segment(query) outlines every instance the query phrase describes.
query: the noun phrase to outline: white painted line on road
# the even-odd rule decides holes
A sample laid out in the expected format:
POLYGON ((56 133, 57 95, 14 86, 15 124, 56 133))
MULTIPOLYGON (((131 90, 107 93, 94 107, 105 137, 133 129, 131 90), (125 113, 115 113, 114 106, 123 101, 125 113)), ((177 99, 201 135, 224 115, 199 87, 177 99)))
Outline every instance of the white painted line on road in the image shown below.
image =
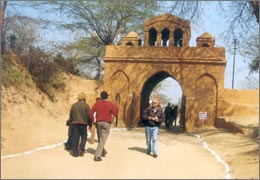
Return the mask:
MULTIPOLYGON (((218 162, 222 163, 225 167, 226 179, 232 179, 232 178, 229 172, 230 172, 230 168, 226 162, 222 160, 220 156, 213 150, 209 148, 207 144, 204 140, 204 139, 200 137, 200 135, 189 133, 192 135, 196 137, 202 143, 203 147, 207 149, 210 153, 214 155, 218 162)), ((42 147, 37 148, 30 151, 24 152, 25 153, 12 154, 14 155, 1 156, 1 159, 10 158, 25 155, 27 155, 37 151, 43 150, 50 149, 63 145, 65 141, 63 142, 51 145, 49 145, 42 147)), ((111 128, 112 131, 117 131, 126 130, 129 128, 111 128)))
POLYGON ((232 179, 232 177, 230 173, 230 168, 228 164, 223 160, 222 159, 215 151, 209 148, 207 144, 204 140, 204 139, 200 137, 200 135, 189 133, 192 135, 196 137, 198 137, 196 138, 200 141, 204 148, 206 148, 210 153, 214 155, 214 156, 217 160, 219 162, 223 164, 225 168, 225 175, 226 179, 232 179))
MULTIPOLYGON (((1 159, 9 158, 25 155, 32 154, 34 152, 42 150, 51 149, 61 145, 65 143, 63 142, 55 144, 52 145, 49 145, 42 147, 37 148, 30 151, 25 152, 16 154, 9 155, 3 156, 1 156, 1 159)), ((111 128, 112 131, 116 131, 127 130, 131 128, 111 128)))
POLYGON ((60 142, 62 143, 52 144, 54 145, 49 145, 42 147, 37 148, 30 151, 28 151, 21 153, 4 156, 1 156, 1 159, 9 158, 25 155, 32 154, 32 153, 37 151, 50 149, 60 146, 64 144, 64 142, 60 142))

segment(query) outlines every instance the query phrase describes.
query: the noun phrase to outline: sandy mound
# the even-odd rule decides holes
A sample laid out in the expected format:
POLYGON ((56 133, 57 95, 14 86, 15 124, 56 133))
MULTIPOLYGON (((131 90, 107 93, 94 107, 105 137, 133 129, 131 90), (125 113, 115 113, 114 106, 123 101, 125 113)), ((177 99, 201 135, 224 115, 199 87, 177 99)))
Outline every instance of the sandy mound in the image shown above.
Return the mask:
POLYGON ((87 95, 87 101, 91 107, 99 93, 99 89, 101 84, 96 81, 90 80, 85 80, 79 77, 71 76, 66 76, 66 87, 64 92, 60 93, 55 96, 55 102, 50 101, 47 96, 41 93, 34 86, 20 91, 13 87, 6 88, 2 87, 2 109, 1 130, 2 134, 1 139, 1 147, 2 155, 16 153, 23 151, 29 150, 38 146, 55 143, 58 141, 64 141, 67 133, 67 128, 65 125, 72 102, 73 103, 77 101, 77 95, 81 92, 85 92, 87 95), (55 136, 55 138, 48 138, 51 136, 55 136), (62 133, 56 133, 58 132, 64 132, 62 133))
MULTIPOLYGON (((82 79, 82 78, 69 75, 66 78, 66 86, 65 90, 54 97, 55 101, 50 101, 47 97, 34 87, 18 91, 17 89, 12 87, 6 88, 2 87, 1 136, 1 148, 2 156, 28 151, 35 148, 57 143, 64 142, 67 137, 67 127, 65 123, 68 118, 69 109, 76 100, 78 93, 83 92, 87 93, 87 101, 91 107, 102 89, 102 84, 96 81, 82 79)), ((219 129, 215 128, 195 129, 194 132, 200 134, 203 139, 214 149, 215 149, 230 166, 232 176, 236 178, 259 178, 259 174, 258 139, 253 135, 259 125, 259 117, 244 117, 240 116, 226 118, 227 122, 232 122, 240 126, 246 133, 231 133, 227 130, 222 128, 219 129)), ((172 129, 173 135, 177 138, 179 134, 172 129)), ((125 142, 123 136, 119 141, 122 143, 125 142)), ((179 139, 180 144, 184 139, 179 139)), ((167 136, 161 139, 170 138, 167 136)), ((165 146, 168 146, 165 140, 165 146)), ((187 163, 190 160, 186 159, 187 163)), ((121 137, 116 136, 117 139, 121 137)), ((185 142, 189 144, 191 142, 185 142)))

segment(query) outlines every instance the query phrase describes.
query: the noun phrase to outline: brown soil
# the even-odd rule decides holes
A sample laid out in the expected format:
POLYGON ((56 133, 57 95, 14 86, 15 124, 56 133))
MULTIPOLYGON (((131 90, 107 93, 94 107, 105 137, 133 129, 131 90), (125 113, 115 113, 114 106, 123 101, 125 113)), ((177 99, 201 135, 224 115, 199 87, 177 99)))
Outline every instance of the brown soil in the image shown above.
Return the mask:
POLYGON ((54 103, 48 100, 48 98, 32 87, 19 91, 15 88, 2 88, 1 150, 1 178, 32 178, 36 179, 43 178, 77 178, 81 179, 92 178, 167 178, 172 179, 187 178, 185 179, 196 178, 224 179, 229 172, 232 178, 245 179, 259 179, 259 139, 257 135, 259 124, 259 117, 226 117, 225 121, 230 122, 235 127, 240 129, 242 133, 232 131, 232 128, 217 128, 213 127, 197 128, 191 133, 184 133, 174 128, 168 131, 161 127, 159 137, 159 156, 157 159, 150 157, 145 154, 145 137, 143 128, 128 130, 113 128, 107 142, 108 156, 98 163, 93 161, 93 156, 97 143, 91 144, 87 144, 87 152, 83 158, 74 158, 70 156, 68 152, 63 149, 63 143, 67 137, 67 126, 64 124, 68 117, 69 108, 76 100, 77 94, 82 91, 88 94, 87 99, 90 106, 94 104, 95 99, 98 95, 99 89, 102 88, 101 84, 95 81, 86 80, 72 76, 67 76, 66 88, 64 92, 56 95, 54 103), (59 145, 49 149, 36 151, 27 155, 22 153, 44 146, 60 143, 59 145), (215 152, 230 167, 230 171, 225 174, 226 169, 223 163, 218 162, 215 156, 206 147, 215 152), (14 157, 6 157, 9 155, 20 154, 14 157))

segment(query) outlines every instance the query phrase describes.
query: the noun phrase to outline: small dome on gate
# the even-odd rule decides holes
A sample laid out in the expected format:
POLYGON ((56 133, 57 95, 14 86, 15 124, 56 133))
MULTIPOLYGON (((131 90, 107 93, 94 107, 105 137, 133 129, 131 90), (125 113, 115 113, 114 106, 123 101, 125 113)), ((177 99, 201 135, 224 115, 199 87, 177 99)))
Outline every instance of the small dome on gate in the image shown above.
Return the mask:
POLYGON ((214 39, 214 38, 210 33, 206 32, 202 34, 199 38, 208 39, 214 39))
POLYGON ((129 32, 127 35, 127 37, 135 37, 139 38, 139 35, 135 32, 129 32))

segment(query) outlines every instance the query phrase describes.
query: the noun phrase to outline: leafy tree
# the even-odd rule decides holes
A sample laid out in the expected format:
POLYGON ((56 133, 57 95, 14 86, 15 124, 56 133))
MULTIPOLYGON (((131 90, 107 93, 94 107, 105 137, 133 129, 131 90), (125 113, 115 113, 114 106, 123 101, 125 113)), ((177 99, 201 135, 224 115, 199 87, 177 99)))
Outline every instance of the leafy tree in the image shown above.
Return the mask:
MULTIPOLYGON (((104 46, 107 45, 120 43, 120 37, 127 32, 134 31, 141 32, 144 21, 157 13, 166 12, 191 20, 193 22, 199 23, 203 14, 203 10, 208 2, 198 1, 159 1, 143 0, 137 1, 133 0, 127 1, 118 0, 110 1, 103 1, 46 1, 32 2, 36 8, 44 9, 43 6, 39 6, 39 4, 45 5, 46 9, 50 12, 55 13, 63 17, 67 21, 64 23, 58 23, 63 27, 70 30, 79 35, 77 41, 78 45, 74 47, 79 47, 83 41, 94 41, 94 44, 99 44, 98 51, 90 51, 91 47, 84 51, 78 51, 77 60, 88 63, 88 65, 97 65, 97 73, 102 74, 102 61, 101 57, 104 55, 104 46)), ((229 24, 229 29, 226 30, 225 39, 229 40, 230 48, 235 35, 239 37, 241 41, 246 41, 254 28, 255 30, 256 22, 259 23, 259 1, 219 1, 219 8, 220 12, 230 12, 222 14, 229 24)), ((101 76, 97 75, 96 78, 101 78, 101 76)))
POLYGON ((255 72, 259 72, 259 39, 258 34, 254 34, 248 38, 248 41, 245 41, 243 44, 243 48, 240 49, 241 55, 247 59, 249 59, 249 68, 251 73, 255 72))
POLYGON ((3 0, 2 2, 1 0, 0 7, 0 28, 1 44, 1 53, 3 52, 4 48, 4 41, 3 39, 5 35, 4 32, 4 20, 5 20, 4 18, 5 12, 7 5, 7 0, 3 0))
POLYGON ((173 102, 177 100, 172 99, 171 95, 176 93, 175 97, 177 98, 179 96, 179 92, 177 93, 174 91, 179 91, 178 87, 177 89, 176 87, 180 86, 179 85, 176 80, 176 83, 175 80, 171 78, 166 78, 168 79, 165 79, 156 85, 153 90, 152 93, 156 93, 161 101, 166 105, 169 102, 174 103, 180 105, 181 98, 180 96, 178 102, 173 102), (169 95, 169 91, 171 91, 171 92, 169 95))
POLYGON ((73 31, 82 32, 87 36, 95 36, 97 41, 101 44, 106 45, 115 43, 119 41, 119 37, 122 33, 131 31, 131 30, 141 26, 146 18, 151 17, 156 7, 156 1, 146 0, 134 1, 72 1, 52 1, 52 5, 56 5, 52 10, 62 12, 68 19, 69 17, 69 22, 62 26, 68 28, 73 31))
POLYGON ((66 49, 70 49, 71 51, 73 50, 75 55, 74 62, 71 62, 74 64, 74 68, 78 70, 78 74, 81 76, 88 78, 93 78, 97 80, 98 80, 102 79, 104 70, 104 64, 101 57, 104 51, 105 46, 101 44, 96 40, 92 39, 96 37, 86 37, 72 43, 66 46, 66 49))
POLYGON ((257 23, 259 23, 259 1, 249 1, 249 2, 251 5, 253 14, 255 15, 257 23))
POLYGON ((241 85, 242 89, 254 89, 259 88, 259 80, 256 78, 250 73, 249 73, 247 77, 246 77, 244 81, 242 81, 241 85))
POLYGON ((141 0, 137 1, 132 0, 128 1, 60 1, 38 2, 32 2, 36 9, 39 4, 44 5, 49 5, 48 12, 59 12, 59 16, 65 16, 67 21, 60 25, 60 27, 68 29, 78 35, 78 38, 69 46, 74 48, 77 52, 77 64, 87 63, 87 67, 85 69, 89 67, 89 72, 93 72, 93 67, 96 72, 95 79, 99 79, 102 78, 103 64, 101 58, 104 54, 105 45, 116 44, 120 43, 121 36, 130 31, 143 31, 143 23, 147 18, 152 17, 154 12, 157 7, 157 2, 153 0, 141 0))
POLYGON ((11 17, 7 17, 5 21, 5 33, 4 31, 5 36, 4 40, 5 44, 5 50, 11 52, 15 53, 16 55, 20 55, 24 53, 28 52, 29 48, 35 45, 37 41, 37 27, 39 22, 36 21, 32 18, 21 16, 13 16, 11 17))
POLYGON ((205 4, 203 2, 199 1, 158 1, 159 4, 161 8, 160 7, 159 12, 166 13, 174 14, 175 15, 182 18, 187 19, 192 22, 197 23, 201 23, 201 17, 202 17, 205 4))
MULTIPOLYGON (((254 28, 255 22, 259 23, 259 1, 218 1, 217 5, 218 13, 224 17, 229 25, 229 27, 226 31, 225 35, 226 39, 232 40, 234 33, 239 29, 244 32, 244 28, 248 28, 247 32, 254 28), (222 13, 227 12, 229 13, 222 13)), ((198 1, 168 1, 166 4, 163 0, 161 3, 163 10, 189 20, 196 23, 201 23, 201 18, 204 14, 204 10, 206 6, 210 2, 198 1)))
POLYGON ((3 75, 5 75, 5 81, 10 81, 4 85, 16 85, 26 81, 27 75, 30 74, 33 80, 40 89, 44 92, 51 98, 52 96, 52 88, 60 89, 64 89, 64 79, 61 75, 58 67, 53 64, 53 52, 46 52, 38 46, 39 44, 39 37, 40 37, 38 29, 44 22, 30 17, 24 16, 14 12, 9 11, 8 6, 12 6, 14 4, 9 3, 7 7, 7 1, 6 3, 6 13, 2 20, 2 28, 1 26, 3 36, 1 36, 2 50, 3 64, 3 75))

